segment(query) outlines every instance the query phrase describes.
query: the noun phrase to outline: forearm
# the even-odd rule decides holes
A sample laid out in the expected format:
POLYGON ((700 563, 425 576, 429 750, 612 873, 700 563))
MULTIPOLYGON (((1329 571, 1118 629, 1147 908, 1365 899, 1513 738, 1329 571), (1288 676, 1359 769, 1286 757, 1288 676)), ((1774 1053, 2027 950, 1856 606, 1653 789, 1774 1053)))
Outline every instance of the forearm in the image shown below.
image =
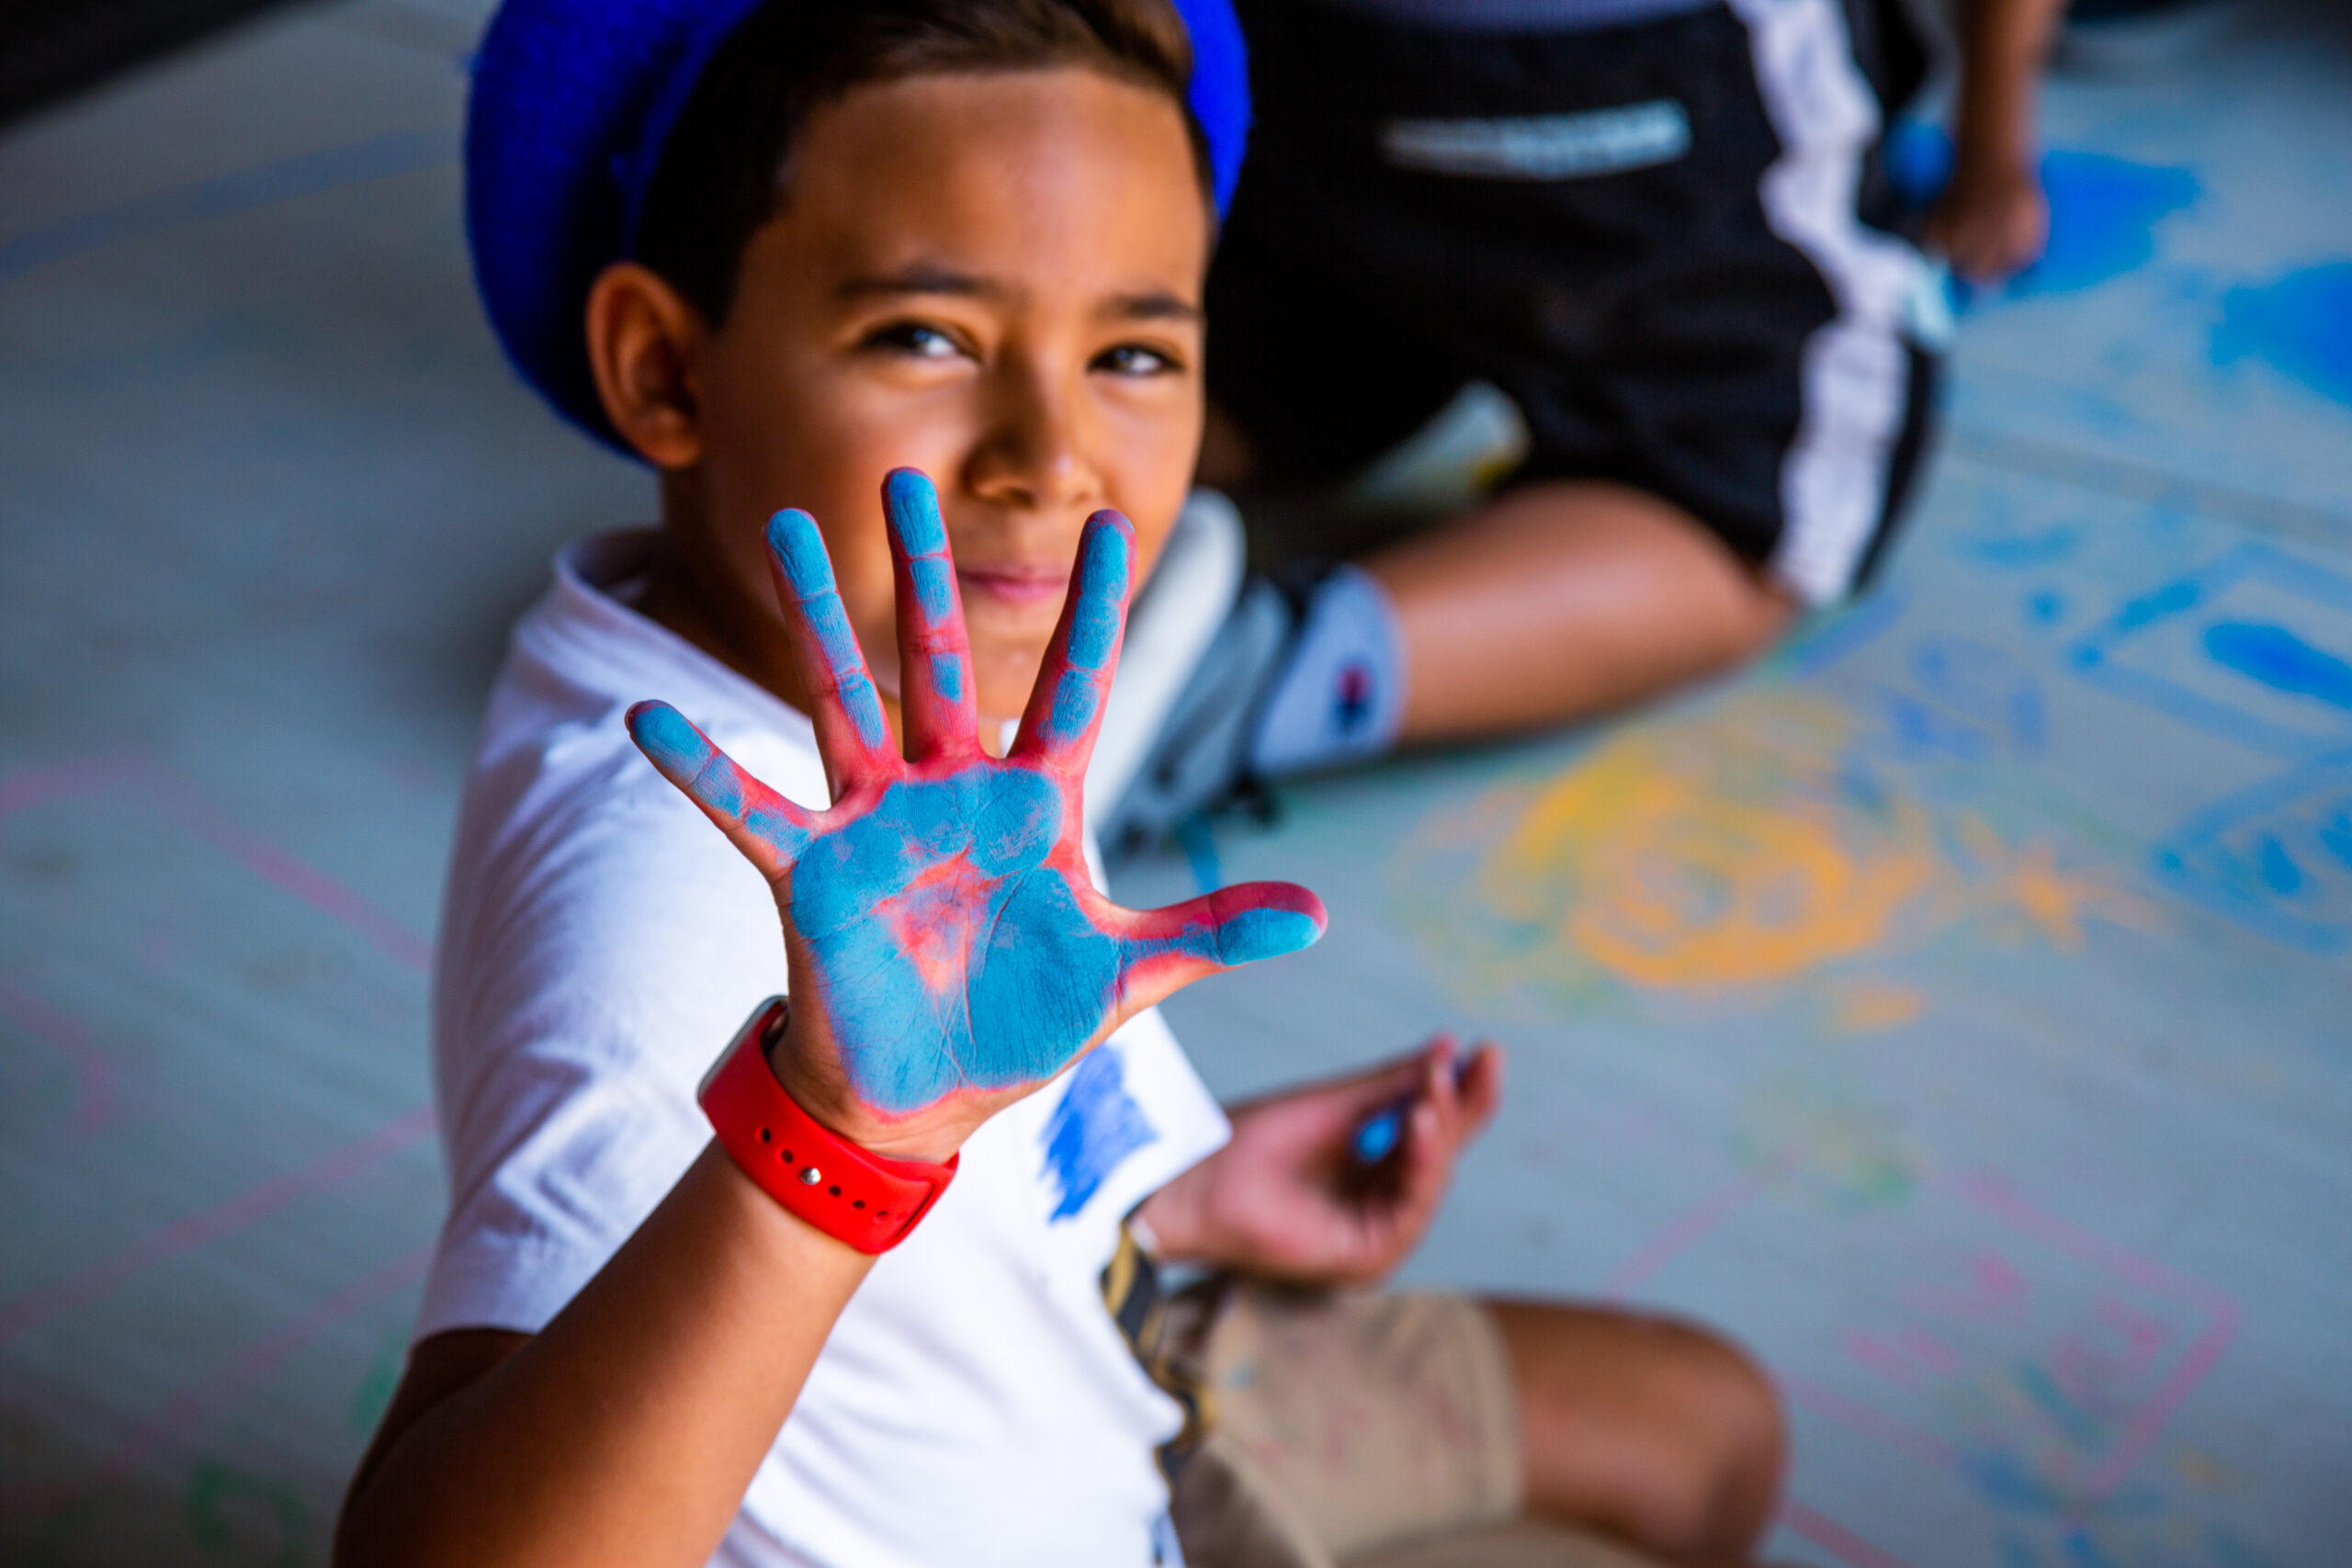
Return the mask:
POLYGON ((1549 481, 1517 490, 1482 509, 1384 550, 1365 564, 1391 595, 1406 649, 1408 692, 1402 739, 1408 743, 1443 741, 1544 727, 1613 708, 1744 660, 1764 648, 1790 619, 1791 604, 1694 520, 1664 501, 1620 484, 1549 481))
POLYGON ((1962 156, 2018 164, 2030 163, 2033 152, 2035 90, 2066 0, 1967 0, 1962 14, 1962 73, 1953 138, 1962 156))
POLYGON ((481 1376, 396 1429, 393 1417, 356 1482, 338 1531, 336 1562, 345 1564, 692 1565, 707 1561, 794 1403, 832 1325, 870 1268, 872 1260, 794 1218, 753 1186, 714 1143, 611 1261, 548 1325, 481 1376))

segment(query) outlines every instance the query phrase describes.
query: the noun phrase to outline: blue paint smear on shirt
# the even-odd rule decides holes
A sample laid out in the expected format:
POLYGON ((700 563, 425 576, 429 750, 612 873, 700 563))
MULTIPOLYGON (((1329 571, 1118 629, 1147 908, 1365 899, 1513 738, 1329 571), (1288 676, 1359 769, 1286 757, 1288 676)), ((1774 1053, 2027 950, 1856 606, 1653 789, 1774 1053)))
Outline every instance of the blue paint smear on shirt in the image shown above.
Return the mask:
POLYGON ((2246 357, 2256 358, 2332 400, 2352 407, 2352 262, 2339 262, 2292 271, 2268 283, 2234 288, 2222 297, 2221 320, 2212 333, 2210 353, 2215 366, 2226 366, 2246 357))
POLYGON ((2352 711, 2352 663, 2311 644, 2281 626, 2257 623, 2221 622, 2207 627, 2202 638, 2207 654, 2219 664, 2281 693, 2312 698, 2352 711))
POLYGON ((1081 1061, 1073 1071, 1067 1089, 1046 1130, 1044 1173, 1056 1180, 1061 1196, 1049 1219, 1057 1222, 1075 1216, 1090 1202, 1107 1177, 1130 1155, 1156 1140, 1158 1134, 1124 1085, 1124 1059, 1116 1047, 1105 1044, 1081 1061))

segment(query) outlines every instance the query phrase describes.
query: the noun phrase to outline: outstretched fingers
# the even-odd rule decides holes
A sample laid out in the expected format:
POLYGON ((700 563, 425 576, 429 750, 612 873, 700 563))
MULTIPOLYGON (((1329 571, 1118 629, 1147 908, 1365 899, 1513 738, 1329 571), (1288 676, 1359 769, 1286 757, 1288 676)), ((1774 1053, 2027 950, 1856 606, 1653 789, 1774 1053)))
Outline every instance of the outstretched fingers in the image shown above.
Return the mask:
POLYGON ((626 718, 632 739, 662 775, 690 798, 765 875, 772 879, 796 860, 813 834, 813 816, 745 772, 673 708, 661 702, 642 702, 629 708, 626 718))
POLYGON ((1323 904, 1311 891, 1291 883, 1260 882, 1227 887, 1180 904, 1151 911, 1127 912, 1123 939, 1123 998, 1135 1009, 1153 1005, 1193 981, 1213 973, 1299 951, 1319 940, 1328 921, 1323 904))
POLYGON ((933 486, 921 471, 904 468, 893 470, 883 483, 884 502, 896 579, 899 637, 901 655, 900 700, 906 757, 911 761, 978 755, 977 716, 967 636, 954 562, 933 486))
POLYGON ((1012 753, 1037 761, 1076 781, 1085 771, 1114 671, 1134 575, 1135 536, 1131 524, 1117 513, 1107 510, 1095 513, 1086 523, 1061 619, 1044 660, 1012 753))
POLYGON ((815 521, 804 511, 787 508, 775 513, 768 525, 767 540, 779 598, 785 609, 787 640, 809 707, 809 713, 834 798, 838 801, 854 783, 895 771, 889 731, 881 701, 839 592, 830 558, 815 521))

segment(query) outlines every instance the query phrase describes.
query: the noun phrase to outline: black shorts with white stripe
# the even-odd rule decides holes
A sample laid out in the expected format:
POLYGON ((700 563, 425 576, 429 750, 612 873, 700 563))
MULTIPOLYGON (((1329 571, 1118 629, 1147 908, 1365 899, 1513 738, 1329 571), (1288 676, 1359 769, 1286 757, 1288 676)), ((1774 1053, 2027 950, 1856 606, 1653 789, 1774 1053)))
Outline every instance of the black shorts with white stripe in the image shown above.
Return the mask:
POLYGON ((1211 276, 1209 391, 1249 436, 1267 479, 1312 481, 1342 478, 1419 427, 1469 381, 1489 381, 1519 406, 1531 448, 1515 479, 1613 479, 1673 501, 1808 603, 1828 603, 1851 590, 1882 554, 1924 442, 1932 400, 1939 283, 1900 232, 1878 159, 1886 0, 1850 21, 1839 0, 1727 0, 1605 28, 1535 32, 1415 26, 1299 0, 1245 2, 1257 114, 1250 159, 1211 276))

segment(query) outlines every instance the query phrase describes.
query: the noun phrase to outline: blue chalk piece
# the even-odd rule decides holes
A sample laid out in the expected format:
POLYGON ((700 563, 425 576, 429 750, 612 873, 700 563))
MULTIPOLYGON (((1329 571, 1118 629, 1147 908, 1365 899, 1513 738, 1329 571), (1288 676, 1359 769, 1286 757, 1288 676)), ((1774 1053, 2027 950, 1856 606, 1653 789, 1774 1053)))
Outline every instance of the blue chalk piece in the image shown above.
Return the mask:
POLYGON ((775 513, 767 528, 767 540, 781 567, 786 579, 804 598, 834 592, 836 585, 827 551, 815 520, 805 511, 790 508, 775 513))
POLYGON ((1884 135, 1881 155, 1886 177, 1902 203, 1916 211, 1930 207, 1950 179, 1954 161, 1953 144, 1944 130, 1934 123, 1906 117, 1896 119, 1884 135))
POLYGON ((1354 1135, 1351 1147, 1354 1157, 1363 1165, 1375 1165, 1389 1156, 1401 1141, 1404 1122, 1405 1107, 1392 1106, 1376 1113, 1360 1125, 1354 1135))
POLYGON ((2222 316, 2211 335, 2209 355, 2217 367, 2252 356, 2335 402, 2352 405, 2352 262, 2339 262, 2292 271, 2268 283, 2233 288, 2222 298, 2222 316))
POLYGON ((2352 709, 2352 664, 2311 644, 2278 626, 2239 622, 2219 622, 2206 628, 2202 639, 2208 655, 2218 663, 2284 694, 2311 697, 2341 708, 2352 709))

